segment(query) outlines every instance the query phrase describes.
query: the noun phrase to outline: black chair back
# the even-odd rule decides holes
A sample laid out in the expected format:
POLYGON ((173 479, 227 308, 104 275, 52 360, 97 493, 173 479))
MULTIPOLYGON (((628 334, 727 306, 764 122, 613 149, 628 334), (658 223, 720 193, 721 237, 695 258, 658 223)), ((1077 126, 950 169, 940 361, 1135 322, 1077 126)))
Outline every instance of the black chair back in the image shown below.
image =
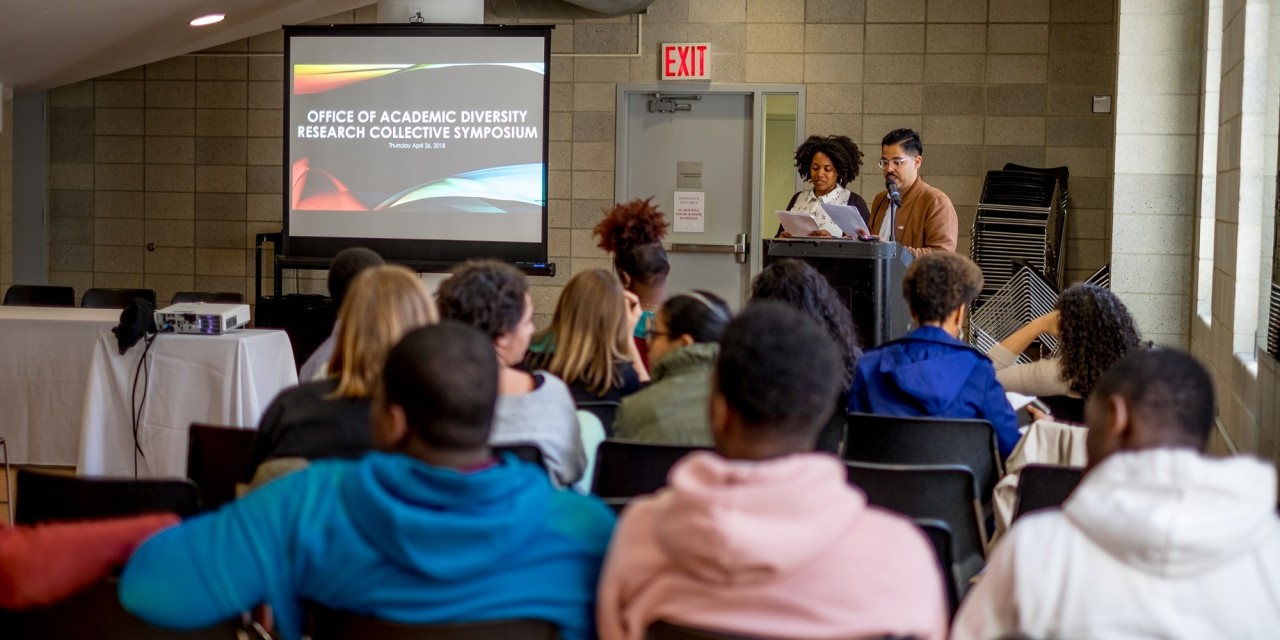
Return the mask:
POLYGON ((601 424, 605 428, 606 437, 612 437, 613 433, 613 428, 620 405, 618 401, 598 400, 582 401, 576 402, 576 408, 580 410, 588 411, 600 420, 601 424))
POLYGON ((171 304, 198 303, 244 304, 244 294, 237 292, 206 292, 184 291, 175 293, 171 300, 171 304))
MULTIPOLYGON (((663 621, 658 621, 651 624, 647 629, 646 640, 772 640, 761 636, 753 636, 734 634, 682 626, 663 621)), ((895 636, 887 634, 866 636, 860 640, 908 640, 912 637, 895 636)))
POLYGON ((238 619, 231 619, 201 630, 183 631, 156 628, 151 626, 124 610, 118 599, 118 580, 111 579, 100 581, 69 597, 51 605, 19 611, 0 611, 0 629, 4 638, 19 640, 62 640, 86 638, 113 638, 135 640, 236 640, 238 631, 244 627, 238 619))
POLYGON ((314 640, 555 640, 559 637, 556 627, 548 621, 523 619, 441 624, 413 624, 392 622, 349 612, 333 610, 314 604, 308 606, 310 637, 314 640))
POLYGON ((491 447, 494 454, 511 453, 520 460, 526 462, 534 463, 546 469, 545 455, 539 447, 530 443, 516 443, 518 444, 496 445, 491 447))
POLYGON ((850 461, 897 465, 943 465, 958 464, 969 467, 978 483, 979 496, 984 503, 990 501, 995 485, 1003 471, 993 427, 987 421, 934 418, 920 418, 851 413, 848 417, 848 428, 843 458, 850 461))
POLYGON ((75 292, 72 287, 35 285, 26 285, 16 284, 10 286, 6 291, 3 301, 3 306, 75 307, 75 292))
POLYGON ((30 525, 40 522, 77 520, 123 516, 156 512, 172 512, 184 517, 199 513, 200 497, 196 486, 189 481, 102 479, 49 474, 20 468, 16 478, 16 495, 15 523, 30 525))
POLYGON ((192 423, 189 430, 187 464, 187 477, 200 489, 204 510, 213 510, 236 498, 236 485, 244 480, 248 472, 248 464, 257 430, 192 423))
POLYGON ((1023 515, 1034 511, 1060 507, 1074 490, 1083 477, 1083 468, 1048 465, 1028 465, 1019 470, 1016 506, 1013 518, 1015 522, 1023 515))
POLYGON ((155 291, 148 289, 95 288, 94 288, 86 291, 81 301, 81 308, 125 309, 134 298, 142 298, 155 307, 156 299, 155 291))
POLYGON ((1071 397, 1063 395, 1055 395, 1053 396, 1040 396, 1038 399, 1048 406, 1056 421, 1084 424, 1084 399, 1071 397))
POLYGON ((968 468, 958 465, 931 465, 913 466, 847 462, 848 480, 867 494, 869 502, 873 505, 899 513, 913 519, 936 519, 946 523, 952 535, 953 560, 957 568, 957 590, 962 595, 969 579, 982 568, 985 557, 986 535, 981 523, 981 506, 978 500, 973 475, 968 468))
POLYGON ((689 453, 708 448, 679 445, 656 444, 616 440, 605 440, 598 446, 592 489, 594 494, 603 498, 629 498, 652 493, 666 485, 668 473, 674 464, 689 453))
POLYGON ((944 521, 933 519, 915 519, 915 523, 923 531, 933 547, 944 581, 944 588, 948 604, 949 618, 953 618, 958 608, 959 600, 959 590, 953 553, 954 543, 950 528, 944 521))

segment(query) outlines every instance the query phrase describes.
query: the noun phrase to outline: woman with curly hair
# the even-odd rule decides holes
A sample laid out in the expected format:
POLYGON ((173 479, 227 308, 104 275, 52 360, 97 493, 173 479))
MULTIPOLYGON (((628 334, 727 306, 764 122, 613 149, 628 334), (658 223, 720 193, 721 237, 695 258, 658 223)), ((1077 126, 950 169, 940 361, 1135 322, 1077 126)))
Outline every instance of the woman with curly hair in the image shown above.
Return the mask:
POLYGON ((666 300, 666 284, 671 264, 661 242, 669 226, 663 215, 648 199, 616 204, 605 213, 605 217, 595 226, 593 233, 599 237, 599 248, 613 255, 614 269, 625 288, 637 296, 642 310, 641 318, 635 328, 633 339, 644 363, 648 367, 647 346, 645 336, 656 312, 666 300))
POLYGON ((1109 289, 1089 284, 1076 284, 1062 293, 1053 311, 1038 317, 990 350, 989 354, 997 368, 997 377, 1006 390, 1026 395, 1086 398, 1101 375, 1129 352, 1146 347, 1134 320, 1123 303, 1109 289), (1013 365, 1014 360, 1042 333, 1059 338, 1059 347, 1053 357, 1022 365, 1013 365))
MULTIPOLYGON (((825 237, 841 237, 846 235, 823 208, 823 204, 846 205, 856 207, 865 221, 869 221, 871 216, 866 202, 861 196, 847 189, 847 185, 858 177, 862 163, 862 153, 857 146, 849 137, 840 135, 822 136, 814 135, 805 140, 795 151, 795 166, 800 177, 811 184, 811 188, 795 193, 787 207, 788 211, 808 213, 820 228, 810 235, 825 237)), ((791 237, 779 228, 779 237, 791 237)))
POLYGON ((779 301, 805 313, 824 328, 840 349, 844 373, 840 386, 843 392, 835 399, 837 410, 820 434, 816 449, 836 453, 843 438, 845 409, 853 375, 861 351, 857 331, 849 311, 824 276, 806 262, 793 259, 781 259, 767 266, 752 282, 750 305, 765 300, 779 301))

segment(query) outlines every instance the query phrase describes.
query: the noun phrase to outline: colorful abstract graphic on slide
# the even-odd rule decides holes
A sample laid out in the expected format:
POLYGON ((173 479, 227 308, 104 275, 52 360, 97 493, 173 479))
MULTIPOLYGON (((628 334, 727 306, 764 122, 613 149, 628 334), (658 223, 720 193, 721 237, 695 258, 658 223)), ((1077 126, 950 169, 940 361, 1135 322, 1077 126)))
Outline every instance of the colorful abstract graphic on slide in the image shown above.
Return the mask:
POLYGON ((546 202, 544 41, 540 38, 401 38, 345 37, 341 38, 295 38, 290 41, 287 197, 290 235, 341 238, 419 239, 533 243, 542 242, 546 202))

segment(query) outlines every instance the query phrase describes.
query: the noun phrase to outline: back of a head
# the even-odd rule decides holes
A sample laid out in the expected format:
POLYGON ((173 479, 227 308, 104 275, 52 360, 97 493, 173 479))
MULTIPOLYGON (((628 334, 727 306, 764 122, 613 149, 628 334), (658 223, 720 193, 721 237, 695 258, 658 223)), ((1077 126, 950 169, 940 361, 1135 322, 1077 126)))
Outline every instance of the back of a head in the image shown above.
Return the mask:
POLYGON ((1154 348, 1130 353, 1105 373, 1094 388, 1089 403, 1101 402, 1112 396, 1122 397, 1128 409, 1131 428, 1143 436, 1142 440, 1158 446, 1188 446, 1203 450, 1212 429, 1214 405, 1213 382, 1203 366, 1190 355, 1171 349, 1154 348))
POLYGON ((589 393, 602 394, 622 384, 619 367, 627 361, 628 342, 631 338, 627 323, 627 303, 622 285, 613 274, 603 269, 590 269, 577 273, 567 284, 558 301, 550 326, 543 335, 554 335, 554 351, 543 356, 546 369, 569 383, 582 382, 589 393))
POLYGON ((903 279, 903 294, 914 317, 919 323, 941 322, 962 305, 970 305, 981 291, 984 281, 980 268, 968 258, 951 252, 940 251, 926 254, 912 261, 903 279))
POLYGON ((367 398, 371 396, 387 352, 410 330, 438 321, 438 315, 428 290, 416 274, 403 266, 384 265, 368 268, 354 279, 339 313, 339 331, 329 366, 330 375, 339 378, 335 396, 351 398, 367 398))
POLYGON ((752 437, 798 442, 800 449, 811 449, 819 432, 834 408, 832 400, 840 390, 842 365, 836 347, 823 329, 805 314, 778 302, 761 302, 748 307, 729 323, 722 337, 715 371, 717 389, 731 409, 737 413, 752 437))
POLYGON ((498 366, 491 340, 479 330, 459 322, 445 321, 439 324, 418 329, 407 334, 388 354, 381 381, 379 401, 388 405, 400 406, 404 411, 410 431, 431 447, 463 451, 485 446, 489 439, 497 397, 498 366))
POLYGON ((666 252, 661 243, 668 226, 663 215, 651 202, 651 198, 617 204, 607 211, 604 218, 595 226, 594 232, 599 238, 599 245, 601 249, 614 255, 614 264, 620 276, 624 274, 633 280, 649 287, 664 282, 670 270, 670 264, 666 252))
POLYGON ((328 274, 328 288, 335 305, 340 308, 344 301, 351 282, 362 272, 366 269, 385 264, 383 258, 372 250, 362 247, 350 247, 339 252, 332 260, 328 274))
POLYGON ((1073 391, 1086 397, 1103 373, 1129 352, 1146 347, 1134 319, 1116 295, 1104 287, 1084 283, 1074 285, 1063 291, 1056 305, 1059 315, 1059 347, 1057 356, 1061 364, 1062 376, 1073 391))
POLYGON ((903 128, 890 131, 882 139, 882 146, 902 145, 903 150, 912 155, 922 155, 923 149, 922 140, 919 133, 911 129, 903 128))
POLYGON ((847 387, 857 360, 861 354, 859 337, 850 312, 826 278, 806 262, 794 259, 781 259, 767 266, 752 280, 750 305, 769 300, 782 303, 806 314, 826 329, 829 336, 838 346, 847 372, 842 377, 847 387))
POLYGON ((679 294, 668 299, 664 304, 661 311, 666 323, 667 332, 673 339, 687 334, 695 343, 711 343, 718 342, 732 317, 731 311, 723 299, 708 291, 699 290, 688 293, 679 294))
POLYGON ((528 287, 527 279, 523 273, 510 264, 495 260, 470 260, 454 268, 451 276, 440 284, 436 295, 441 317, 469 324, 487 334, 493 340, 515 328, 522 318, 528 287))

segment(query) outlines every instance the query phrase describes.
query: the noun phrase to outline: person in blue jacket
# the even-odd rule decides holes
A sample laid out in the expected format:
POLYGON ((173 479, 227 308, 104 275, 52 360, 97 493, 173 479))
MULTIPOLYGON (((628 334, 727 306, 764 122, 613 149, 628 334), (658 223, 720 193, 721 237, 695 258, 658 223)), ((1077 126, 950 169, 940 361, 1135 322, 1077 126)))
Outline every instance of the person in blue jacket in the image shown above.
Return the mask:
POLYGON ((487 446, 497 395, 497 360, 490 338, 470 326, 447 322, 411 332, 390 352, 373 402, 375 451, 358 460, 324 461, 275 481, 216 512, 197 517, 147 540, 128 562, 120 582, 120 601, 127 610, 156 626, 187 629, 207 626, 265 602, 273 608, 279 638, 295 640, 303 636, 303 602, 403 623, 440 623, 511 619, 537 619, 552 622, 565 640, 595 638, 594 607, 598 575, 614 523, 612 512, 598 500, 554 488, 545 470, 507 455, 497 460, 487 446))
POLYGON ((866 352, 857 364, 848 408, 852 412, 905 416, 922 416, 986 420, 993 425, 1001 456, 1006 457, 1012 452, 1020 437, 1015 413, 995 375, 994 367, 986 355, 972 348, 958 338, 968 308, 983 286, 983 277, 980 268, 966 257, 948 252, 936 252, 917 257, 909 266, 903 282, 903 293, 917 328, 904 336, 866 352))

